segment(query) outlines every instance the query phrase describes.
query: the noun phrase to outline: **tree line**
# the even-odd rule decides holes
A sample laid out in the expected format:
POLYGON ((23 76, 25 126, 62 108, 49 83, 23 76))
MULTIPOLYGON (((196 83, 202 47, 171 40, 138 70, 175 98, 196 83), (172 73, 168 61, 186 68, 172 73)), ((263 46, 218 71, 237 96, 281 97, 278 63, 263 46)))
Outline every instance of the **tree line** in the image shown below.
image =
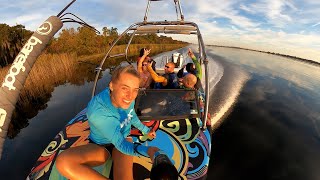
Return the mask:
POLYGON ((14 59, 20 51, 20 50, 33 33, 32 31, 26 30, 24 26, 22 25, 18 25, 12 26, 12 27, 6 24, 0 24, 0 66, 3 67, 7 65, 12 63, 14 59))
MULTIPOLYGON (((113 27, 109 28, 104 26, 101 34, 97 34, 93 31, 87 28, 83 27, 76 28, 70 28, 64 29, 59 33, 58 37, 52 39, 46 49, 45 53, 55 54, 66 53, 75 53, 79 56, 96 54, 97 53, 104 53, 114 40, 119 37, 118 29, 113 27)), ((32 31, 25 29, 25 26, 21 25, 10 26, 6 24, 0 24, 0 66, 3 67, 8 65, 12 63, 14 59, 20 51, 23 46, 33 33, 32 31)), ((159 36, 156 34, 149 34, 145 35, 139 35, 134 37, 131 43, 136 44, 184 44, 185 42, 174 40, 170 37, 163 36, 159 36)), ((117 45, 126 44, 130 39, 130 34, 126 34, 117 45)))

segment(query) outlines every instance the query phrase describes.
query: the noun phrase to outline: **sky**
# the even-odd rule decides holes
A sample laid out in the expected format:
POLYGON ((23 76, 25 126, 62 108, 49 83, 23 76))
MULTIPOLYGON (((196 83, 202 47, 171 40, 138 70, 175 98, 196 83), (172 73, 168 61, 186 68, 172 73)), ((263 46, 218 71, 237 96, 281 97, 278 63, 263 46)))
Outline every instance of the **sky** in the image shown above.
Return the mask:
MULTIPOLYGON (((181 0, 182 9, 186 21, 192 21, 198 24, 206 45, 211 45, 234 46, 291 55, 320 62, 320 0, 211 0, 181 0)), ((133 23, 143 21, 145 11, 147 4, 147 0, 92 0, 88 1, 82 0, 78 0, 66 11, 76 15, 101 31, 103 27, 117 27, 120 33, 133 23)), ((18 24, 25 25, 26 29, 35 31, 40 24, 52 15, 56 15, 72 0, 56 0, 52 1, 38 0, 0 0, 0 23, 5 23, 12 26, 18 24)), ((177 20, 173 0, 163 0, 165 1, 152 2, 149 14, 149 21, 162 20, 177 20)), ((193 38, 184 38, 185 41, 194 42, 193 38)), ((76 27, 76 25, 67 24, 65 27, 76 27)))

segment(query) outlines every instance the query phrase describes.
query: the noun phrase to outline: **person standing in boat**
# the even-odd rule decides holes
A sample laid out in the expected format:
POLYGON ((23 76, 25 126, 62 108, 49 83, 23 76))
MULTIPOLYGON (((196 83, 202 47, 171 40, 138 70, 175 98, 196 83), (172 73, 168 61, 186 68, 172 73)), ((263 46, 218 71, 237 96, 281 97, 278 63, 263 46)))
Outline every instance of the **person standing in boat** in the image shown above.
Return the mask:
POLYGON ((152 68, 152 63, 148 65, 147 69, 151 75, 153 80, 158 83, 156 88, 165 89, 175 89, 179 88, 178 78, 174 71, 175 65, 173 62, 168 62, 165 66, 164 68, 165 74, 161 76, 158 75, 152 68))
POLYGON ((150 53, 151 49, 148 49, 144 48, 143 54, 138 60, 137 68, 140 75, 140 83, 139 87, 141 88, 145 88, 149 89, 151 84, 153 80, 150 73, 149 72, 147 68, 148 64, 151 62, 151 58, 148 58, 148 56, 150 53))
POLYGON ((147 134, 149 138, 155 138, 156 134, 153 130, 149 130, 149 128, 141 123, 134 110, 134 101, 137 96, 139 89, 139 84, 140 78, 138 73, 133 66, 119 67, 113 72, 108 88, 92 98, 87 107, 87 115, 90 128, 89 144, 75 147, 66 150, 57 157, 56 166, 59 172, 68 179, 107 179, 92 168, 92 167, 101 165, 107 161, 112 155, 113 165, 113 176, 117 179, 133 180, 133 155, 143 154, 153 159, 154 153, 160 150, 156 147, 149 147, 132 143, 132 139, 128 137, 132 125, 139 129, 143 134, 147 134))

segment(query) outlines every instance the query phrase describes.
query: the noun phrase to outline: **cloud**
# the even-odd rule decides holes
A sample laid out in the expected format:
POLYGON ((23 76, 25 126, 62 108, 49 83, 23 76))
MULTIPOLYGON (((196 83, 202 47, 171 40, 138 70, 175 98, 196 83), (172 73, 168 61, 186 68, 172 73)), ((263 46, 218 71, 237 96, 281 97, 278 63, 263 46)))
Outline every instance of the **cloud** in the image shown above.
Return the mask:
POLYGON ((234 46, 266 51, 290 55, 309 59, 314 60, 320 62, 320 51, 318 50, 320 46, 320 36, 318 35, 307 34, 291 33, 287 33, 283 31, 277 31, 268 30, 257 28, 253 29, 249 32, 236 29, 228 28, 221 29, 217 28, 215 32, 206 33, 208 32, 203 33, 204 41, 208 44, 212 44, 228 46, 234 46))
POLYGON ((290 21, 293 19, 290 16, 286 15, 283 13, 284 7, 287 4, 283 1, 279 0, 270 0, 267 2, 268 4, 267 6, 268 12, 266 13, 269 18, 275 20, 273 19, 278 19, 286 21, 290 21))
POLYGON ((248 6, 241 5, 242 9, 248 12, 258 14, 264 17, 266 22, 273 25, 277 27, 283 27, 287 24, 293 21, 292 17, 290 15, 292 11, 296 11, 298 10, 295 6, 294 4, 287 0, 259 0, 259 1, 246 5, 248 6))
POLYGON ((42 19, 42 15, 40 14, 29 14, 31 15, 26 15, 18 16, 15 20, 16 23, 23 24, 27 24, 31 23, 36 20, 40 20, 42 19))
MULTIPOLYGON (((259 0, 255 1, 247 0, 224 0, 223 3, 219 1, 205 0, 198 0, 196 1, 182 1, 182 6, 186 21, 192 21, 198 23, 206 44, 216 44, 248 47, 260 50, 265 50, 303 57, 313 59, 319 59, 319 32, 319 23, 320 1, 306 0, 302 2, 297 0, 259 0)), ((104 26, 111 27, 117 27, 120 33, 133 23, 143 21, 145 10, 147 4, 145 0, 124 0, 120 1, 108 0, 99 0, 83 1, 77 0, 66 12, 72 12, 91 25, 93 25, 100 31, 104 26)), ((6 3, 0 0, 0 23, 6 23, 10 25, 14 25, 18 23, 23 24, 30 30, 34 30, 45 20, 50 16, 58 14, 71 0, 57 0, 53 1, 33 0, 24 1, 20 0, 15 0, 14 3, 6 3)), ((177 20, 173 1, 160 1, 151 3, 150 11, 148 17, 148 21, 161 20, 177 20)), ((181 40, 195 42, 195 38, 188 37, 181 40)), ((74 24, 69 24, 64 27, 77 26, 74 24)))
POLYGON ((239 7, 240 9, 247 12, 251 14, 255 14, 256 12, 251 8, 243 4, 242 3, 239 7))
POLYGON ((238 6, 237 1, 230 0, 226 0, 222 3, 218 1, 204 0, 198 0, 197 3, 193 4, 194 10, 197 11, 198 16, 205 17, 224 18, 230 21, 230 23, 239 27, 244 28, 248 28, 257 27, 259 24, 246 17, 242 16, 238 10, 236 9, 239 5, 238 6))
POLYGON ((315 27, 319 25, 320 25, 320 22, 319 22, 315 24, 310 27, 315 27))

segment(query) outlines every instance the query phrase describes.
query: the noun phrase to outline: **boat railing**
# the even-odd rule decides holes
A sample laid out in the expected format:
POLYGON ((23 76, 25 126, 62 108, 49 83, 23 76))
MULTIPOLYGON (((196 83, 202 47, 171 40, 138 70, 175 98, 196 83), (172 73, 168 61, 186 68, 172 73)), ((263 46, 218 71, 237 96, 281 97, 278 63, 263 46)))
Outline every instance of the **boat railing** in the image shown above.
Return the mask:
POLYGON ((167 64, 169 61, 169 59, 167 55, 164 55, 162 58, 162 59, 160 63, 160 67, 164 67, 166 63, 167 64))
POLYGON ((121 53, 119 54, 110 55, 107 57, 112 58, 119 57, 123 56, 123 57, 127 55, 127 53, 121 53))
MULTIPOLYGON (((203 123, 203 129, 206 129, 206 124, 208 112, 209 102, 209 93, 210 95, 209 88, 208 73, 209 71, 208 66, 208 62, 205 50, 203 39, 197 24, 193 22, 188 21, 184 21, 182 10, 178 10, 181 12, 181 19, 174 21, 166 21, 168 20, 160 21, 147 21, 147 17, 149 10, 150 2, 154 0, 149 0, 148 5, 145 16, 144 21, 142 22, 135 23, 130 26, 114 41, 106 54, 102 60, 98 69, 95 79, 94 86, 92 92, 92 98, 95 94, 97 82, 100 76, 101 71, 106 59, 112 57, 109 55, 111 51, 120 39, 129 34, 131 35, 130 39, 125 49, 125 52, 120 55, 125 56, 127 63, 131 64, 128 58, 128 50, 134 36, 136 35, 152 33, 177 34, 188 34, 186 35, 194 34, 197 36, 198 42, 199 57, 198 58, 199 62, 204 65, 205 87, 204 91, 206 95, 205 100, 204 116, 202 119, 203 123)), ((181 9, 180 0, 174 0, 175 4, 181 9)))
MULTIPOLYGON (((184 17, 183 12, 181 6, 180 0, 173 0, 175 5, 176 14, 177 16, 177 20, 182 21, 184 21, 184 17)), ((150 5, 152 1, 162 1, 160 0, 148 0, 148 4, 147 5, 145 14, 144 18, 144 22, 147 22, 148 16, 150 9, 150 5)))

